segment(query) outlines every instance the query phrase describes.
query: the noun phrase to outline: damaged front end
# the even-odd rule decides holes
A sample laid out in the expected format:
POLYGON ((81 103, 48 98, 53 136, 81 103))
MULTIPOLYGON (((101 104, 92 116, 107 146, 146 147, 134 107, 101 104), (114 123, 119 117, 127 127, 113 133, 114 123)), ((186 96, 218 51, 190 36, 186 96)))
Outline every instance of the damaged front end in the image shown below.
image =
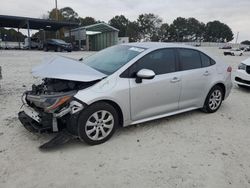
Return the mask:
POLYGON ((70 132, 74 134, 76 133, 75 129, 79 112, 85 108, 85 104, 78 100, 74 98, 74 96, 78 90, 84 89, 93 85, 99 81, 83 82, 66 80, 56 79, 51 79, 45 78, 40 85, 33 85, 31 91, 26 91, 23 95, 22 99, 23 103, 22 110, 18 113, 19 119, 26 129, 33 132, 37 132, 41 133, 46 131, 47 132, 57 132, 67 128, 70 132))

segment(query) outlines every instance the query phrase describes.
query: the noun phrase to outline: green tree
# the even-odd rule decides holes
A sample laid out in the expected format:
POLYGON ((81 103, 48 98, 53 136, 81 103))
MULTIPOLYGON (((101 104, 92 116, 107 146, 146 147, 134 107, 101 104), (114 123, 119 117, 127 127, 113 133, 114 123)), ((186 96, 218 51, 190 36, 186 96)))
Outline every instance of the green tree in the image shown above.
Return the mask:
POLYGON ((24 41, 24 38, 27 37, 20 32, 18 32, 14 29, 10 29, 0 28, 0 39, 7 41, 11 41, 15 42, 20 41, 24 41))
POLYGON ((188 35, 188 20, 185 18, 180 17, 176 18, 170 26, 169 30, 170 34, 170 40, 173 41, 179 41, 177 42, 181 41, 181 42, 185 40, 185 39, 188 35))
POLYGON ((116 16, 112 18, 109 22, 110 25, 118 29, 119 29, 119 37, 126 37, 127 35, 127 31, 129 23, 129 21, 125 16, 121 15, 117 16, 116 16))
POLYGON ((248 40, 244 40, 246 41, 242 41, 241 44, 246 45, 250 45, 250 41, 248 40))
POLYGON ((51 11, 48 11, 48 19, 52 20, 56 20, 60 21, 64 20, 64 18, 59 9, 54 9, 56 8, 52 9, 51 11))
POLYGON ((233 33, 231 29, 228 25, 225 24, 220 22, 221 21, 212 21, 214 22, 209 22, 206 24, 205 33, 205 41, 216 42, 228 42, 233 40, 233 33))
POLYGON ((157 34, 160 28, 162 23, 162 19, 158 16, 154 14, 150 13, 148 14, 143 14, 139 15, 138 19, 137 20, 139 26, 140 32, 140 38, 143 39, 155 40, 157 36, 157 34))
POLYGON ((158 33, 158 41, 167 42, 169 38, 169 25, 167 23, 163 23, 159 29, 157 35, 158 33))
POLYGON ((205 24, 201 22, 200 23, 197 19, 193 18, 188 18, 187 21, 187 34, 186 38, 190 41, 204 40, 203 39, 203 38, 205 30, 205 24))
POLYGON ((84 17, 86 18, 79 17, 79 19, 78 19, 81 26, 86 26, 95 24, 98 22, 92 17, 84 17))
POLYGON ((140 39, 140 35, 139 26, 137 22, 135 21, 131 22, 129 22, 127 28, 126 33, 127 35, 125 36, 129 37, 129 41, 132 42, 138 42, 140 39))
POLYGON ((65 7, 59 10, 59 11, 62 16, 63 19, 61 20, 66 21, 77 22, 78 20, 78 14, 70 7, 65 7))

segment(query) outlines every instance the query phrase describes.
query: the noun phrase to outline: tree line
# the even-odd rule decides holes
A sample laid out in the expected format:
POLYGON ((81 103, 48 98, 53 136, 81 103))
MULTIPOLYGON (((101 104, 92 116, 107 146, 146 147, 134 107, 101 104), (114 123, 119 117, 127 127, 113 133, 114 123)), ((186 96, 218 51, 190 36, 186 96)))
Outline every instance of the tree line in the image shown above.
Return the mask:
MULTIPOLYGON (((179 17, 174 20, 171 24, 165 23, 161 17, 152 13, 138 15, 137 19, 133 21, 130 20, 123 15, 118 15, 109 20, 108 24, 120 30, 119 33, 119 37, 129 37, 130 42, 143 41, 141 40, 151 41, 174 42, 188 42, 192 41, 217 42, 229 42, 233 40, 233 33, 230 27, 224 23, 217 21, 211 21, 205 24, 194 18, 187 18, 179 17)), ((104 22, 91 17, 81 17, 70 7, 66 7, 59 9, 53 9, 43 16, 44 19, 56 20, 61 21, 75 22, 79 24, 79 26, 84 26, 91 25, 97 23, 104 22)), ((19 34, 12 31, 8 33, 8 38, 15 39, 17 38, 16 34, 17 35, 22 38, 25 36, 19 34), (11 34, 14 37, 10 37, 11 34)), ((2 30, 2 35, 8 31, 2 30)), ((60 36, 63 36, 63 31, 60 31, 60 36)), ((37 33, 35 36, 39 35, 37 33)))
MULTIPOLYGON (((233 40, 233 33, 230 27, 224 23, 217 21, 211 21, 205 24, 194 18, 187 18, 179 17, 174 20, 171 24, 164 23, 162 18, 152 13, 138 15, 140 16, 134 21, 131 21, 123 15, 119 15, 115 16, 107 23, 120 30, 119 37, 129 37, 130 42, 145 40, 155 41, 172 42, 176 41, 181 42, 191 41, 218 42, 228 42, 233 40)), ((87 17, 83 18, 78 15, 71 7, 65 7, 58 10, 54 9, 48 13, 48 19, 55 19, 57 10, 58 20, 75 22, 79 23, 80 26, 84 26, 102 22, 103 21, 97 21, 92 17, 87 17)))

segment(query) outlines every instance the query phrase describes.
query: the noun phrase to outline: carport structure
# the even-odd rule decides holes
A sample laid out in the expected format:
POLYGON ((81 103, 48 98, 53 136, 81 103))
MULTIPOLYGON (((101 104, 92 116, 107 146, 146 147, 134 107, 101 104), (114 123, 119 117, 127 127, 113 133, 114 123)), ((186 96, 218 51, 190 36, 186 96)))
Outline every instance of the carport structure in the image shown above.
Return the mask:
MULTIPOLYGON (((30 40, 30 29, 38 30, 51 31, 57 31, 61 29, 62 28, 66 28, 70 31, 73 28, 77 27, 78 25, 77 23, 67 22, 58 21, 52 20, 40 19, 36 18, 24 17, 14 16, 4 15, 0 15, 0 27, 17 28, 19 33, 19 29, 27 29, 28 33, 28 37, 30 40)), ((20 40, 19 42, 19 48, 20 46, 20 40)))
POLYGON ((84 45, 86 50, 97 51, 101 50, 110 46, 114 45, 118 43, 118 36, 119 30, 105 23, 98 23, 92 25, 76 28, 71 30, 71 35, 75 37, 75 41, 79 44, 79 48, 82 48, 84 45))

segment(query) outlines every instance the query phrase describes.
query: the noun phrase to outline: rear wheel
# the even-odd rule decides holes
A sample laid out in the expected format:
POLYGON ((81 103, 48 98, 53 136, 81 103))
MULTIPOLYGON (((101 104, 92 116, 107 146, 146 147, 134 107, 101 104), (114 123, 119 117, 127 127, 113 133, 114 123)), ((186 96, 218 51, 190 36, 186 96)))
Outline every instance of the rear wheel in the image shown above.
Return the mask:
POLYGON ((220 107, 222 103, 223 99, 224 92, 222 88, 219 86, 214 86, 210 91, 207 96, 204 106, 202 109, 204 112, 211 113, 213 113, 217 111, 220 107))
POLYGON ((118 120, 118 116, 117 112, 114 107, 109 104, 104 102, 99 102, 101 103, 96 103, 90 106, 81 113, 78 122, 78 134, 80 139, 90 145, 95 145, 103 143, 110 139, 118 126, 119 121, 118 120))

